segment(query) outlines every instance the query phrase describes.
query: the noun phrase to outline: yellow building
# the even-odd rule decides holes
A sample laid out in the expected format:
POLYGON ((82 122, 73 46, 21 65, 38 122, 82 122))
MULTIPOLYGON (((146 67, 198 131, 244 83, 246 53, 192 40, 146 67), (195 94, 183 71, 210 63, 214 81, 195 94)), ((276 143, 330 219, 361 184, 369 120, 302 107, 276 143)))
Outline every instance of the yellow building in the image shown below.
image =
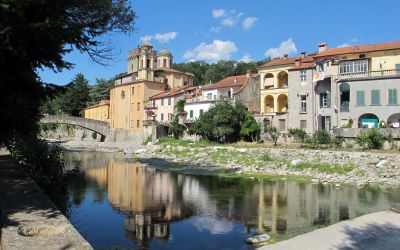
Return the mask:
POLYGON ((111 129, 124 129, 130 131, 142 132, 145 126, 147 126, 145 114, 145 108, 151 105, 149 101, 150 97, 175 87, 190 85, 193 83, 193 74, 185 73, 172 69, 173 56, 169 50, 165 48, 158 53, 153 50, 153 46, 147 43, 145 43, 139 47, 130 51, 128 58, 128 73, 116 79, 114 85, 111 90, 110 97, 110 125, 111 129))
POLYGON ((281 130, 286 130, 287 128, 288 95, 288 70, 295 65, 295 58, 289 58, 286 54, 283 58, 274 60, 259 67, 261 95, 261 116, 264 117, 264 124, 274 126, 281 130))
POLYGON ((108 100, 102 100, 96 105, 88 107, 85 109, 84 110, 84 117, 88 119, 92 119, 97 120, 109 122, 109 117, 110 101, 108 100))

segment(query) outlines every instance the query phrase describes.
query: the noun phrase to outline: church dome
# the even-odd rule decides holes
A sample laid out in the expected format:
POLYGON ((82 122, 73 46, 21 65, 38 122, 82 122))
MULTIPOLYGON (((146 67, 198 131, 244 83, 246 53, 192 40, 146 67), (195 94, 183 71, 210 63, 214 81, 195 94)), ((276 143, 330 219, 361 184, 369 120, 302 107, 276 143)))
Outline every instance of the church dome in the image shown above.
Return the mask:
POLYGON ((158 54, 160 56, 172 56, 172 53, 166 48, 162 49, 158 54))

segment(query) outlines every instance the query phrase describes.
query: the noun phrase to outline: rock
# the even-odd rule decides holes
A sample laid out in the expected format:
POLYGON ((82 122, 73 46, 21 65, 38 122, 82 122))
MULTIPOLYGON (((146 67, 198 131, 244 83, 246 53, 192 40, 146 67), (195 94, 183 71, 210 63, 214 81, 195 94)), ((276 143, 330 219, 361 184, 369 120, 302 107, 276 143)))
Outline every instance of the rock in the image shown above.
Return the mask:
POLYGON ((367 163, 371 164, 375 164, 374 165, 380 162, 381 161, 377 158, 375 157, 369 157, 367 161, 367 163))
POLYGON ((271 238, 268 234, 263 234, 259 235, 246 239, 246 243, 252 244, 256 244, 261 243, 267 241, 271 238))
POLYGON ((135 149, 132 147, 127 147, 123 149, 123 154, 128 155, 133 154, 135 149))
POLYGON ((208 154, 204 152, 200 153, 199 153, 195 155, 195 158, 199 159, 200 158, 204 158, 208 156, 208 154))
POLYGON ((141 148, 143 149, 138 149, 133 152, 136 154, 140 154, 146 152, 146 149, 145 149, 141 148))
POLYGON ((319 183, 319 180, 317 179, 312 179, 311 181, 314 183, 319 183))
POLYGON ((248 151, 248 149, 244 148, 240 148, 238 149, 237 150, 237 151, 243 153, 248 151))
POLYGON ((376 167, 380 168, 385 166, 388 162, 387 160, 380 160, 376 165, 376 167))
POLYGON ((290 164, 292 166, 297 166, 302 163, 302 161, 297 159, 296 160, 292 160, 290 164))

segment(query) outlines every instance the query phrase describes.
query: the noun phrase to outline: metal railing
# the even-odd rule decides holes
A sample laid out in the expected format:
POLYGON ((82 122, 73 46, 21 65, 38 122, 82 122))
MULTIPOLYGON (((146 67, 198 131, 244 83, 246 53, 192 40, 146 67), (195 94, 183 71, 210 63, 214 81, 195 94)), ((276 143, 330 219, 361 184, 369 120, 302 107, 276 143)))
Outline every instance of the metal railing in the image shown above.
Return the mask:
POLYGON ((396 77, 400 77, 400 69, 393 69, 391 70, 369 71, 365 72, 351 73, 339 74, 338 76, 338 80, 342 80, 361 79, 385 78, 396 77))

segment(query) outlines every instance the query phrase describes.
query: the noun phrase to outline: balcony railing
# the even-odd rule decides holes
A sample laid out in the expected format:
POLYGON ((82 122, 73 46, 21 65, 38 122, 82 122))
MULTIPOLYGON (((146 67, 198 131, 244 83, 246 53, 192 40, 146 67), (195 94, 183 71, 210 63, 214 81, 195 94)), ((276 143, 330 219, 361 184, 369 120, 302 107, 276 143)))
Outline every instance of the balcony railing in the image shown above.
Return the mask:
POLYGON ((398 69, 394 69, 392 70, 388 70, 372 71, 353 73, 339 74, 338 76, 338 80, 344 80, 363 79, 368 79, 381 78, 400 77, 400 70, 398 69))

